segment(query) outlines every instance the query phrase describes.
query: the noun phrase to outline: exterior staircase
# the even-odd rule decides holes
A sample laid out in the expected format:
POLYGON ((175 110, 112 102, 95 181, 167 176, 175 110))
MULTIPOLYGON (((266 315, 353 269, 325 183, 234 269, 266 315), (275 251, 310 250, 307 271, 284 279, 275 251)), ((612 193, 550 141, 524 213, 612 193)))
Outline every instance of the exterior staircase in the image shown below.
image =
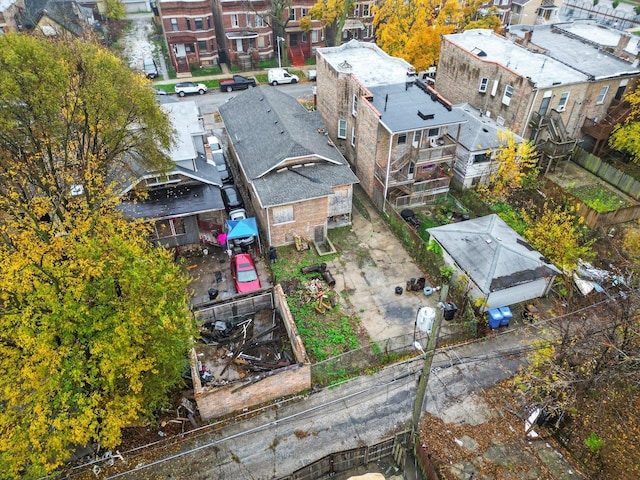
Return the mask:
POLYGON ((304 67, 305 63, 304 54, 300 46, 295 47, 289 47, 288 50, 289 58, 293 67, 304 67))
POLYGON ((622 101, 611 107, 604 118, 598 122, 594 119, 586 118, 582 128, 582 132, 590 136, 596 140, 592 152, 595 156, 602 156, 609 151, 607 142, 615 126, 623 122, 631 112, 631 106, 627 101, 622 101))

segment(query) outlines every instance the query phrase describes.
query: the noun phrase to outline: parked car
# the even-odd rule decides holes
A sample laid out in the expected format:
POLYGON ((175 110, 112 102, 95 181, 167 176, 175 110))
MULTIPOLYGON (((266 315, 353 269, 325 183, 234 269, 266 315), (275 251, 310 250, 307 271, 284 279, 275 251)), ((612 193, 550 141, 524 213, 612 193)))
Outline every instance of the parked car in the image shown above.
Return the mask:
POLYGON ((223 152, 223 147, 219 139, 215 136, 210 136, 207 138, 207 142, 212 154, 218 152, 223 152))
POLYGON ((243 90, 249 88, 249 86, 254 87, 256 86, 256 82, 255 78, 248 78, 241 75, 233 75, 233 79, 221 80, 220 83, 220 90, 222 91, 231 92, 235 90, 243 90))
POLYGON ((151 57, 146 57, 143 61, 143 71, 147 78, 152 79, 156 78, 159 74, 155 60, 151 57))
POLYGON ((214 164, 220 176, 221 180, 223 184, 228 184, 233 183, 233 177, 227 163, 225 155, 222 151, 217 151, 219 152, 214 152, 212 156, 214 164))
POLYGON ((317 71, 314 69, 312 69, 307 71, 307 78, 311 81, 316 81, 317 75, 317 71))
POLYGON ((299 80, 298 76, 290 73, 286 70, 282 68, 273 68, 268 70, 268 83, 274 86, 281 84, 293 83, 297 83, 299 80))
POLYGON ((223 201, 228 212, 229 211, 235 209, 244 207, 244 204, 239 192, 233 185, 224 185, 222 188, 222 193, 223 201))
POLYGON ((183 97, 187 94, 196 94, 196 93, 201 95, 207 92, 207 86, 203 84, 199 83, 189 82, 182 82, 175 85, 174 89, 175 93, 182 97, 183 97))
POLYGON ((242 220, 247 218, 245 209, 241 208, 229 211, 229 219, 232 220, 242 220))
POLYGON ((255 264, 250 254, 242 253, 233 256, 230 263, 231 271, 237 293, 245 293, 260 289, 261 285, 255 264))

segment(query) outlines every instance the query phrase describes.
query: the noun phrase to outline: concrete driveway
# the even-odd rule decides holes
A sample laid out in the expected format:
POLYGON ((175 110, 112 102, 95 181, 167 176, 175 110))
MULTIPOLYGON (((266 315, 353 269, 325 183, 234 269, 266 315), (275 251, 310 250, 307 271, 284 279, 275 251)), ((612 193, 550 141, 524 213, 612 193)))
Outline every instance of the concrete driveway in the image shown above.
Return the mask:
POLYGON ((335 290, 344 300, 343 307, 347 313, 358 315, 372 340, 377 341, 413 332, 418 308, 425 306, 435 307, 438 301, 438 294, 426 296, 421 292, 405 292, 406 282, 412 278, 425 277, 425 273, 421 271, 377 211, 361 188, 356 185, 354 192, 353 224, 352 229, 359 242, 357 246, 349 251, 343 251, 341 256, 326 264, 336 281, 335 290), (403 293, 399 295, 394 292, 397 286, 403 287, 403 293))

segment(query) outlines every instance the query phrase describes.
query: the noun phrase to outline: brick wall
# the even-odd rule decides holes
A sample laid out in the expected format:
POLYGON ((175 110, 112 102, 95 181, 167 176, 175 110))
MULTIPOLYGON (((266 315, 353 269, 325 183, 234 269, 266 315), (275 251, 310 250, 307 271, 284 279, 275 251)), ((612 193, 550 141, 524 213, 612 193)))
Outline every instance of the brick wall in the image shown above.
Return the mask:
POLYGON ((322 227, 326 235, 328 211, 328 197, 320 198, 292 204, 294 221, 275 225, 273 223, 273 210, 269 208, 269 217, 271 240, 269 244, 276 247, 294 243, 294 235, 298 235, 304 239, 313 240, 315 227, 322 227))

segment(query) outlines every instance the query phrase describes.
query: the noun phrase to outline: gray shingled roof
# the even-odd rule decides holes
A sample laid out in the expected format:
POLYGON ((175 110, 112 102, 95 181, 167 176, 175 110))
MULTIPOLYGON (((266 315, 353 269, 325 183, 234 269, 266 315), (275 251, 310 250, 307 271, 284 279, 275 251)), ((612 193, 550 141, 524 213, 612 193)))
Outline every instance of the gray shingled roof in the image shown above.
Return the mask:
POLYGON ((231 145, 248 179, 253 185, 263 207, 278 205, 316 198, 333 194, 332 187, 359 182, 342 156, 326 135, 318 132, 327 130, 318 111, 308 112, 297 100, 273 87, 257 87, 249 89, 218 108, 227 130, 231 145), (282 170, 286 161, 300 159, 303 165, 282 170))
MULTIPOLYGON (((498 132, 506 133, 509 129, 498 124, 495 119, 481 115, 479 110, 466 103, 453 106, 454 110, 461 111, 467 120, 461 127, 458 143, 469 151, 484 151, 499 148, 505 141, 499 141, 498 132)), ((511 131, 516 142, 521 143, 524 139, 511 131)))
POLYGON ((540 279, 557 275, 560 271, 531 246, 496 214, 428 229, 430 234, 454 260, 459 267, 486 293, 501 290, 540 279))

